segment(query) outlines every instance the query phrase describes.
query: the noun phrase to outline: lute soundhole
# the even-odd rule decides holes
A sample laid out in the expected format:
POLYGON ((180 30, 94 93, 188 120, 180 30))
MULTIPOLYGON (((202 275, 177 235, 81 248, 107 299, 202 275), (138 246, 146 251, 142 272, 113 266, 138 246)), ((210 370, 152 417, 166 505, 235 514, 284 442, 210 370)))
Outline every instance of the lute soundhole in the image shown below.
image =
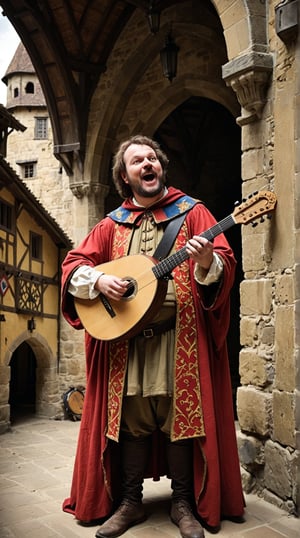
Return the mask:
POLYGON ((134 278, 130 277, 125 277, 122 279, 128 282, 127 291, 123 294, 122 299, 123 300, 131 300, 136 296, 137 292, 137 286, 138 288, 137 282, 134 278))

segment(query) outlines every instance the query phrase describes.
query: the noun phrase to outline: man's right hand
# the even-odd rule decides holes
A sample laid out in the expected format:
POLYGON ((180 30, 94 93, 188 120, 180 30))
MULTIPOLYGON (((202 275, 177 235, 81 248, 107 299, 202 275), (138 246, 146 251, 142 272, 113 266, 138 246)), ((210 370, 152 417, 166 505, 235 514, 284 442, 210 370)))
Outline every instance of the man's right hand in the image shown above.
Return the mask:
POLYGON ((128 281, 122 279, 113 275, 108 275, 103 273, 98 279, 95 284, 94 288, 98 290, 108 298, 116 300, 120 300, 127 291, 128 281))

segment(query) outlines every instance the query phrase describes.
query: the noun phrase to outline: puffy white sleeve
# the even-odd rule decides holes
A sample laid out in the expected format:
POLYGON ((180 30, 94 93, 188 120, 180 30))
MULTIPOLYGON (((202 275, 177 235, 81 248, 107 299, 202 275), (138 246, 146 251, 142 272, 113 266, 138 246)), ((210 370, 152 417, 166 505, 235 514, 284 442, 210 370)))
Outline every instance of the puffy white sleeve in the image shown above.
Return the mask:
POLYGON ((69 284, 68 291, 74 296, 78 298, 87 299, 93 299, 99 295, 100 291, 94 288, 95 284, 99 277, 103 274, 92 267, 86 265, 82 265, 76 269, 71 278, 69 284))

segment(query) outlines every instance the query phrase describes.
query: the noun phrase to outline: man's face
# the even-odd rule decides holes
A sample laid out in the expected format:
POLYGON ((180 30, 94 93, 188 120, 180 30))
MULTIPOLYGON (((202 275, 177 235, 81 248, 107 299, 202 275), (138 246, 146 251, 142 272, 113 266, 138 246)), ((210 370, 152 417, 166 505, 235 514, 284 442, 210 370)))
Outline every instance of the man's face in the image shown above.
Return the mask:
POLYGON ((146 145, 132 144, 126 150, 123 157, 126 169, 126 170, 122 175, 123 181, 130 186, 137 201, 143 205, 144 199, 151 199, 152 203, 161 197, 162 192, 164 188, 165 179, 161 164, 157 157, 155 152, 150 146, 146 145))

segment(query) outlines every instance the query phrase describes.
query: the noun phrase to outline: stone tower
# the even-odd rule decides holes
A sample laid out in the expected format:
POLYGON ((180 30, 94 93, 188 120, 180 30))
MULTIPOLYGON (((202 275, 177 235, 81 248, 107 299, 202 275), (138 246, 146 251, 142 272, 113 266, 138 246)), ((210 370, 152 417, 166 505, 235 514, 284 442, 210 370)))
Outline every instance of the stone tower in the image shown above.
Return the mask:
POLYGON ((53 138, 51 122, 41 86, 29 56, 21 41, 12 59, 2 80, 7 86, 7 109, 26 127, 26 131, 21 134, 15 131, 10 133, 7 146, 7 160, 42 204, 68 233, 72 236, 72 211, 70 206, 72 202, 72 194, 69 188, 67 177, 61 165, 53 154, 53 138))

